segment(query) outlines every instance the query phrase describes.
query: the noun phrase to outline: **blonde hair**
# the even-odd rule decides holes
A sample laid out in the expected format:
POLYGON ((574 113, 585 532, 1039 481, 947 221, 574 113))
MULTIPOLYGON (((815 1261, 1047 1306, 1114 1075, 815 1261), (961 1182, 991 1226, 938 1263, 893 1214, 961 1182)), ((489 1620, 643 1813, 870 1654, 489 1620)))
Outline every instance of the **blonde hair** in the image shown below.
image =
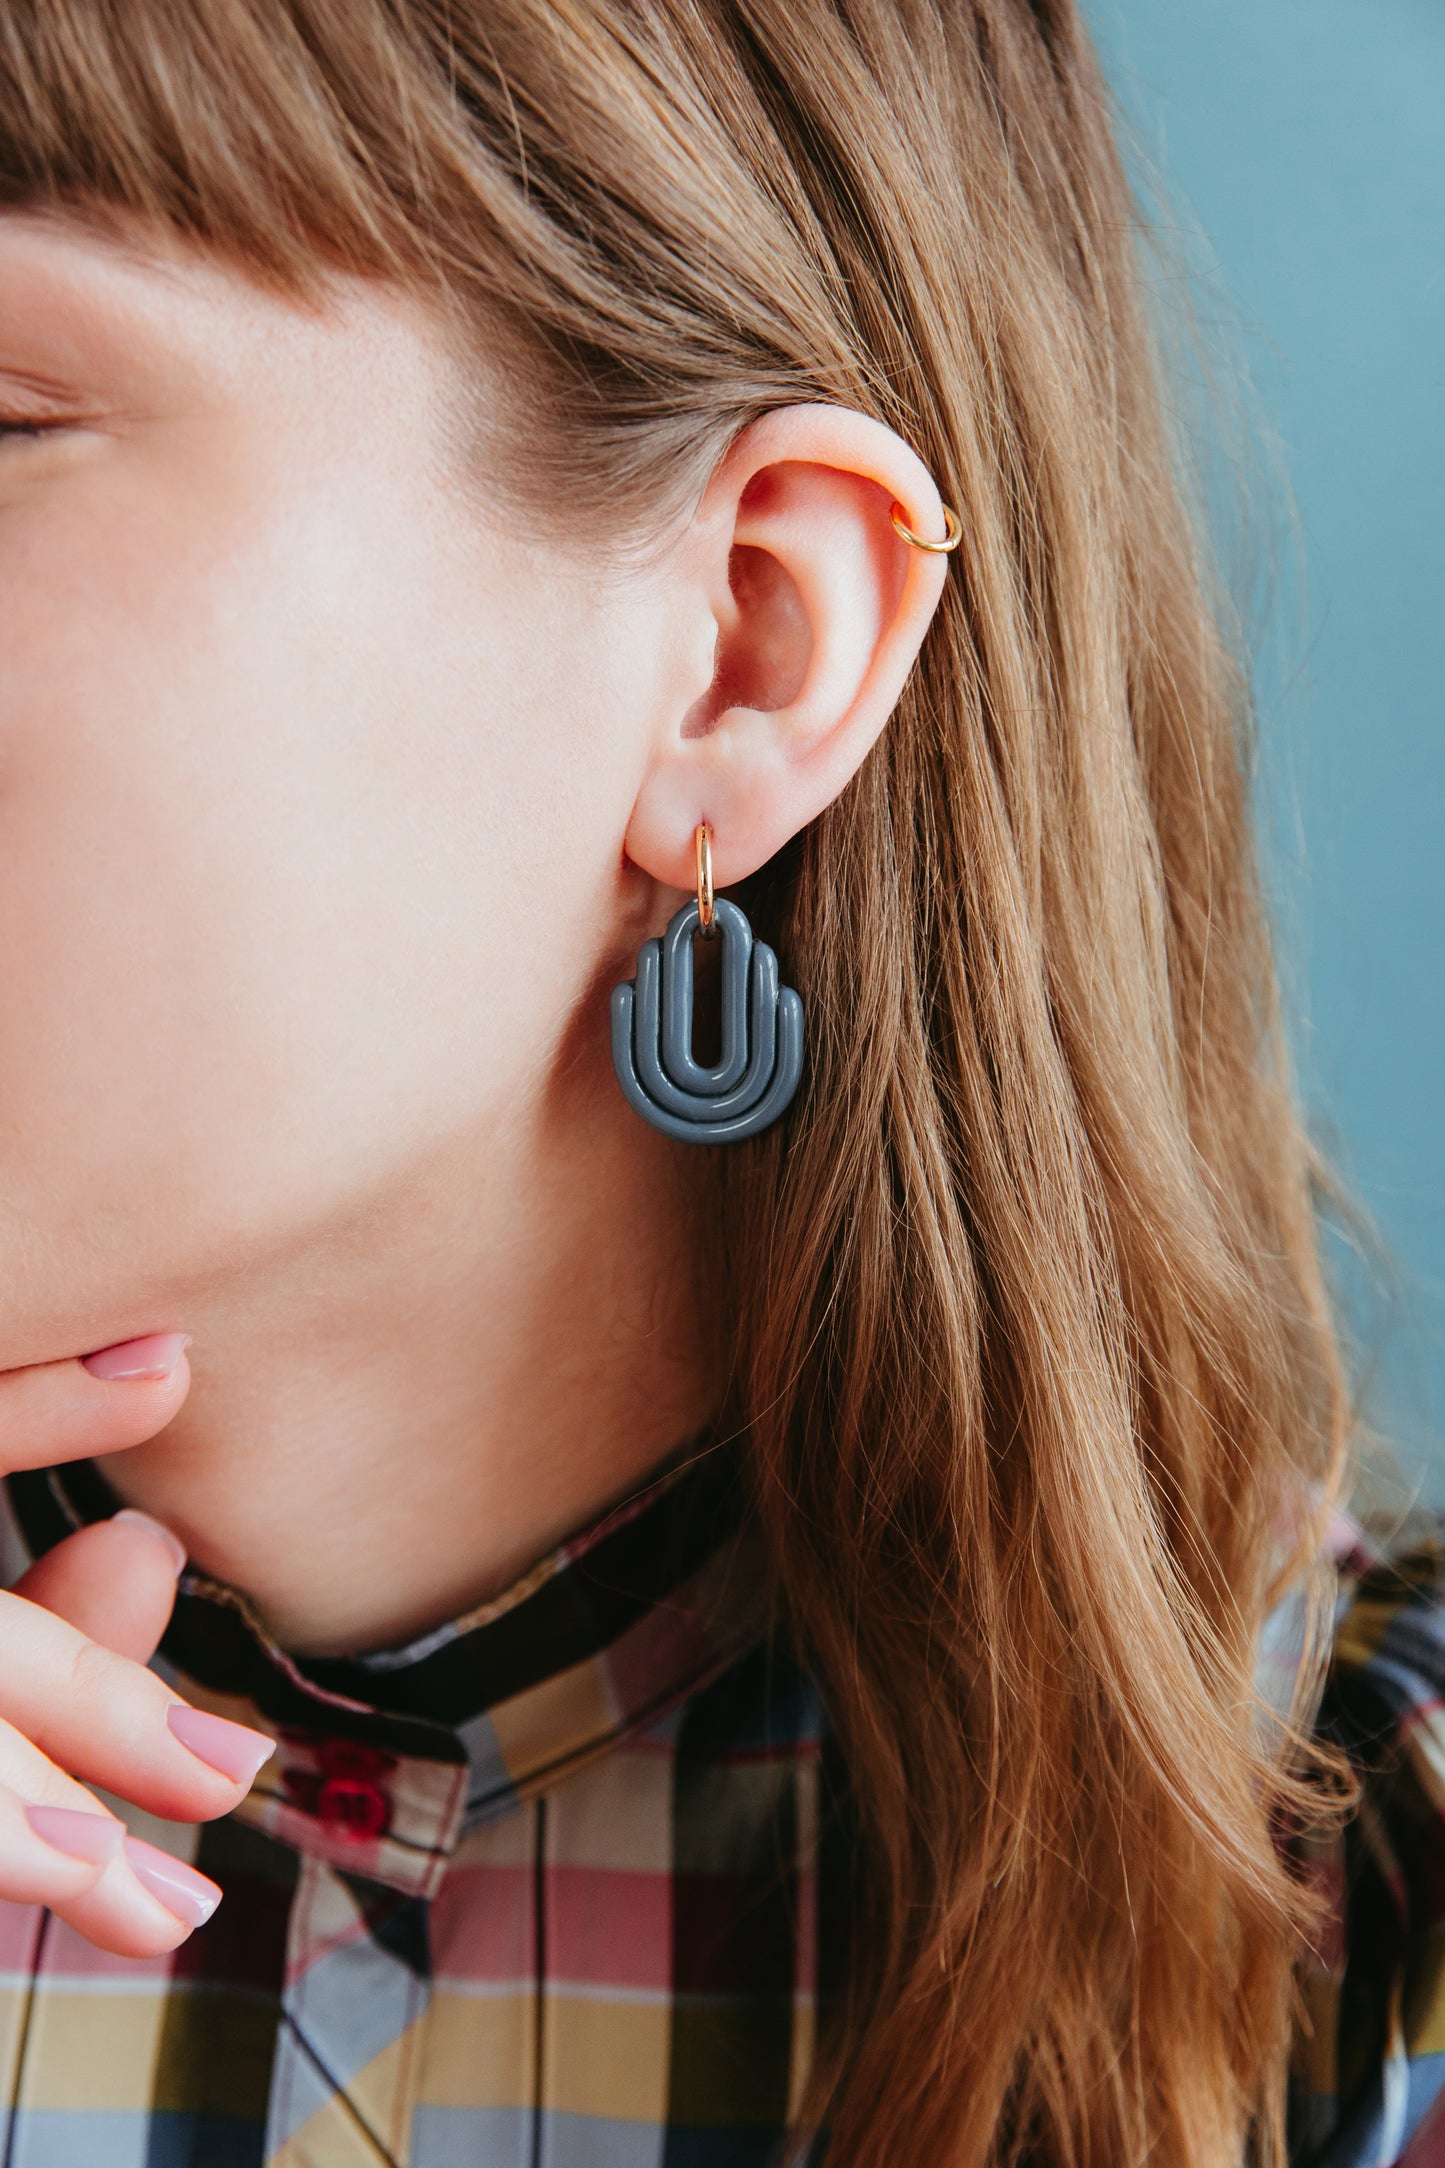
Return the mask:
POLYGON ((1134 221, 1098 73, 1071 0, 133 0, 129 0, 10 0, 0 18, 0 194, 12 201, 114 207, 158 220, 299 292, 331 265, 424 288, 527 390, 504 482, 540 506, 557 487, 623 532, 645 532, 684 505, 731 434, 774 403, 821 397, 878 415, 914 444, 965 521, 943 605, 887 733, 850 788, 745 897, 806 1000, 809 1072, 791 1119, 718 1169, 738 1328, 734 1397, 791 1627, 818 1672, 849 1769, 860 1836, 852 1962, 799 2125, 827 2124, 835 2165, 1280 2161, 1295 1959, 1316 1915, 1276 1836, 1310 1816, 1339 1767, 1307 1742, 1329 1591, 1310 1566, 1348 1465, 1339 1362, 1317 1263, 1311 1160, 1282 1071, 1273 981, 1246 824, 1246 697, 1180 488, 1140 293, 1134 221), (1261 1618, 1290 1578, 1313 1590, 1315 1644, 1287 1730, 1268 1745, 1251 1676, 1261 1618))

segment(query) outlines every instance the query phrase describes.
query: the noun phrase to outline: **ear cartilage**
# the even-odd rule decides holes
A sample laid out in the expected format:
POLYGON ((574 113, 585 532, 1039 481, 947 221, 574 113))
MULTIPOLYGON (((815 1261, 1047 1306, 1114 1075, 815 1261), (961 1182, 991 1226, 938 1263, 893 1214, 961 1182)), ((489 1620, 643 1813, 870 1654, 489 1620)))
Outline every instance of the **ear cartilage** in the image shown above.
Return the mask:
POLYGON ((713 902, 713 925, 724 941, 721 963, 721 1053, 716 1065, 700 1066, 693 1056, 694 971, 692 942, 701 925, 698 901, 690 900, 674 916, 662 937, 646 941, 638 955, 636 978, 615 987, 611 997, 612 1055, 619 1084, 634 1110, 657 1129, 684 1142, 713 1143, 740 1141, 765 1130, 782 1114, 796 1093, 803 1063, 803 1007, 796 990, 780 986, 777 956, 767 944, 754 940, 747 916, 738 906, 720 896, 713 902))

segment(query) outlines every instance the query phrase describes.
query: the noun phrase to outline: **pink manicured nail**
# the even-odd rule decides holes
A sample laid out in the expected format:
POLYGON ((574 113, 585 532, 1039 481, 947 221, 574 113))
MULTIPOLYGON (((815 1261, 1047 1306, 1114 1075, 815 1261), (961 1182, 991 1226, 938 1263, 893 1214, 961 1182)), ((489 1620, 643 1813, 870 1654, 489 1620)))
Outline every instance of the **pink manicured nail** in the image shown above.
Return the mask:
POLYGON ((98 1864, 113 1858, 124 1836, 124 1825, 114 1817, 82 1811, 39 1805, 25 1807, 26 1818, 36 1835, 48 1846, 75 1859, 98 1864))
POLYGON ((167 1724, 178 1740, 201 1760, 233 1780, 249 1784, 275 1749, 275 1741, 267 1735, 181 1703, 172 1703, 167 1712, 167 1724))
POLYGON ((97 1350, 81 1358, 83 1364, 94 1376, 109 1380, 155 1380, 173 1374, 185 1349, 191 1342, 191 1335, 179 1333, 162 1333, 144 1336, 97 1350))
POLYGON ((171 1558, 177 1578, 187 1565, 187 1552, 177 1536, 163 1523, 138 1509, 124 1506, 110 1517, 114 1523, 129 1525, 144 1529, 150 1536, 160 1542, 171 1558))
POLYGON ((218 1885, 159 1849, 128 1835, 124 1841, 124 1852, 131 1869, 144 1888, 178 1919, 191 1928, 202 1925, 215 1910, 223 1894, 218 1885))

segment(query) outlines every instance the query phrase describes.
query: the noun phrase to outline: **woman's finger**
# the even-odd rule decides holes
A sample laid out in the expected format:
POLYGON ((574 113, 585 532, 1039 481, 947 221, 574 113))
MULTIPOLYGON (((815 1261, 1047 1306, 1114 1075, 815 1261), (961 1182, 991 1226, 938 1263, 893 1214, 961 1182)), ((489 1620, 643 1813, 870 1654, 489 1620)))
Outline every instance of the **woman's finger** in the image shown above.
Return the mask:
POLYGON ((28 1792, 32 1782, 10 1765, 26 1741, 36 1756, 169 1820, 206 1820, 234 1808, 275 1744, 265 1735, 190 1708, 153 1672, 89 1639, 65 1621, 10 1592, 0 1595, 0 1716, 12 1730, 8 1741, 0 1736, 0 1781, 28 1792))
POLYGON ((160 1523, 128 1507, 111 1518, 80 1529, 45 1553, 15 1584, 12 1593, 56 1615, 92 1641, 143 1664, 155 1651, 172 1611, 177 1577, 185 1562, 185 1552, 178 1539, 160 1523))
POLYGON ((189 1370, 184 1351, 189 1335, 162 1332, 76 1358, 0 1372, 0 1470, 35 1467, 122 1450, 150 1438, 176 1416, 189 1388, 189 1370))
POLYGON ((91 1884, 51 1908, 94 1946, 124 1957, 149 1957, 174 1949, 211 1915, 223 1897, 220 1886, 185 1863, 138 1838, 125 1835, 119 1849, 91 1884))
MULTIPOLYGON (((178 1859, 130 1835, 69 1771, 170 1820, 204 1820, 234 1807, 272 1746, 264 1736, 191 1709, 143 1666, 166 1627, 184 1554, 167 1529, 128 1508, 110 1520, 78 1531, 31 1566, 17 1590, 0 1594, 0 1900, 46 1906, 100 1949, 139 1959, 173 1950, 220 1902, 219 1887, 178 1859)), ((98 1455, 140 1444, 174 1418, 189 1388, 185 1334, 161 1332, 77 1358, 0 1373, 0 1471, 98 1455)))
POLYGON ((7 1786, 0 1786, 0 1897, 12 1902, 57 1906, 74 1901, 92 1888, 121 1848, 125 1832, 122 1824, 87 1801, 85 1808, 29 1802, 7 1786))
POLYGON ((31 1741, 0 1721, 0 1900, 46 1904, 98 1947, 125 1956, 149 1956, 173 1949, 214 1910, 222 1894, 216 1883, 156 1847, 128 1834, 109 1806, 40 1754, 31 1741), (44 1857, 44 1848, 62 1855, 59 1862, 44 1857))
POLYGON ((128 1834, 122 1822, 77 1788, 76 1803, 61 1805, 30 1800, 0 1785, 0 1900, 48 1907, 98 1947, 125 1957, 155 1956, 173 1949, 213 1912, 223 1893, 213 1881, 153 1846, 128 1834))

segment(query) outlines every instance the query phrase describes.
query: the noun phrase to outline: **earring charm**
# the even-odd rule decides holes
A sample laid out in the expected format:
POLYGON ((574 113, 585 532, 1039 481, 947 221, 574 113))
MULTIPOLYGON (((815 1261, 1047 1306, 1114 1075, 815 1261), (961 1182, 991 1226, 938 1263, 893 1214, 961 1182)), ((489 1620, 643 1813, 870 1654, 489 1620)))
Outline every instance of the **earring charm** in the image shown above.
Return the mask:
POLYGON ((780 985, 776 954, 766 943, 755 940, 745 912, 712 891, 711 828, 703 822, 695 833, 698 897, 679 908, 662 936, 645 941, 638 955, 636 977, 615 987, 611 997, 611 1038, 614 1069, 629 1105, 653 1126, 678 1140, 703 1143, 736 1142, 760 1133, 781 1115, 796 1093, 803 1062, 803 1007, 796 990, 780 985), (699 1065, 693 1054, 694 992, 693 937, 697 932, 722 934, 721 984, 722 1042, 718 1063, 699 1065))

